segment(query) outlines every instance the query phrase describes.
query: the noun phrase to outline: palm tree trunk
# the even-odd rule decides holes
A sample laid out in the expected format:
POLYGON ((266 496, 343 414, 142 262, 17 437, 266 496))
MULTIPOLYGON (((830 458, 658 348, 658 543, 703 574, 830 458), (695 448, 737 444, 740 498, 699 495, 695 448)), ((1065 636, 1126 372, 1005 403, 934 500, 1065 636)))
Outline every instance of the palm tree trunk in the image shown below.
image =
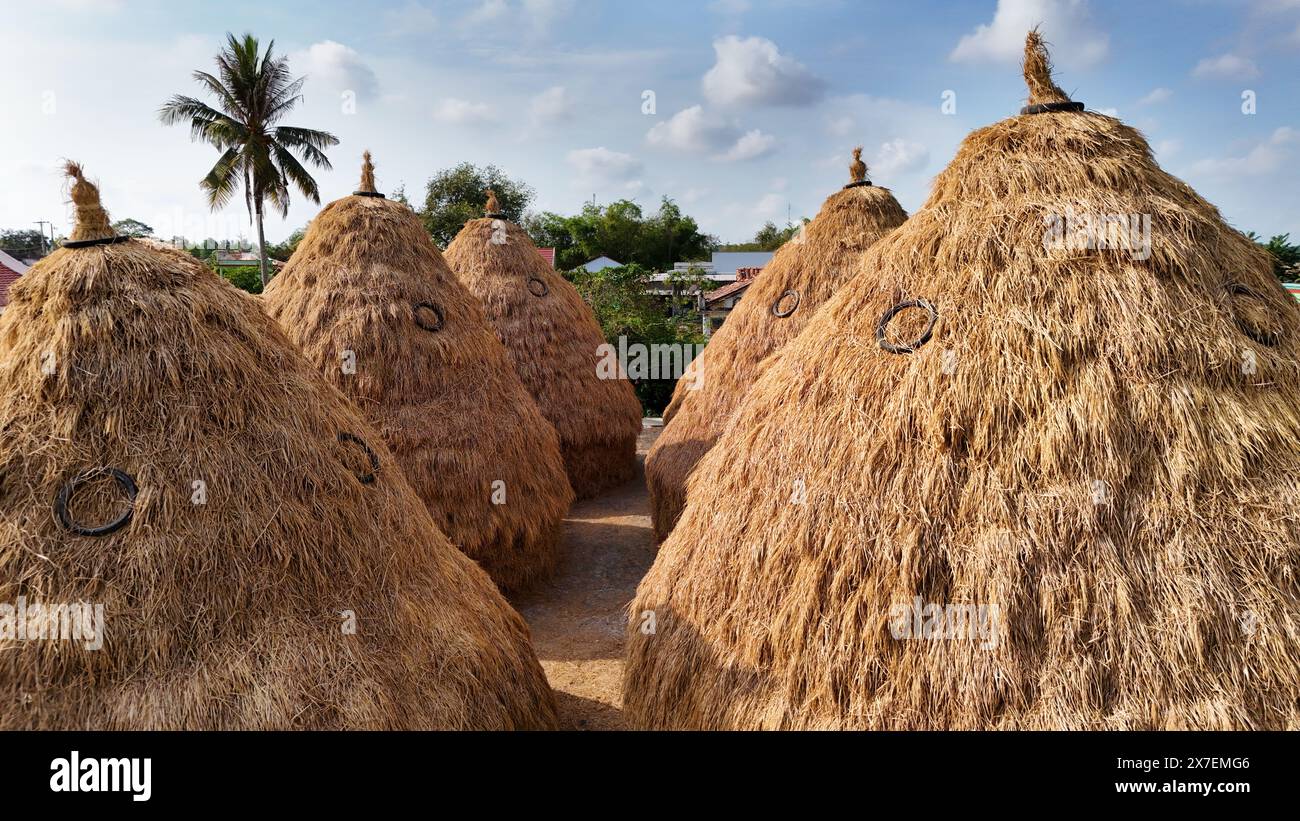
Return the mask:
POLYGON ((268 270, 268 264, 263 223, 263 208, 261 199, 256 200, 256 217, 258 237, 260 268, 260 279, 264 291, 269 281, 268 270))

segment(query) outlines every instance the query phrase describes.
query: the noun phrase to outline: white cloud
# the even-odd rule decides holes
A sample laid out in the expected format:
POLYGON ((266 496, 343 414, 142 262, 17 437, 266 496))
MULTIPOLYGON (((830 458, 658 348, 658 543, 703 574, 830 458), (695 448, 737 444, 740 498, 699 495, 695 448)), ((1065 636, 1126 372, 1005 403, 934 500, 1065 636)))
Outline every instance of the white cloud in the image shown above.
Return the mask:
POLYGON ((1136 105, 1142 106, 1153 105, 1165 102, 1172 97, 1172 90, 1162 87, 1157 87, 1139 100, 1136 105))
POLYGON ((354 91, 358 98, 373 98, 379 89, 375 73, 362 59, 359 53, 346 45, 330 40, 312 44, 306 51, 291 56, 291 65, 296 69, 302 66, 308 79, 308 89, 315 83, 320 83, 335 91, 354 91))
POLYGON ((1242 156, 1202 159, 1191 166, 1191 174, 1223 178, 1251 177, 1272 174, 1290 165, 1293 147, 1300 142, 1300 131, 1289 127, 1281 127, 1242 156))
POLYGON ((718 150, 738 139, 738 130, 722 118, 708 113, 698 104, 678 112, 669 119, 655 124, 646 135, 647 142, 653 146, 694 153, 704 153, 718 150))
POLYGON ((424 35, 436 30, 439 22, 432 9, 415 0, 409 0, 403 6, 384 10, 382 17, 386 31, 391 35, 424 35))
POLYGON ((1022 59, 1026 33, 1040 24, 1045 37, 1051 37, 1052 56, 1063 65, 1084 69, 1101 61, 1108 55, 1109 37, 1092 25, 1086 0, 999 0, 991 23, 978 25, 973 32, 963 36, 949 56, 950 60, 958 62, 1017 62, 1022 59))
POLYGON ((1114 118, 1119 118, 1119 113, 1117 109, 1113 107, 1108 107, 1106 108, 1096 109, 1097 113, 1114 118))
POLYGON ((766 134, 755 128, 739 138, 735 144, 725 152, 716 156, 718 160, 726 162, 746 161, 759 158, 771 152, 776 144, 776 139, 772 135, 766 134))
POLYGON ((655 124, 646 135, 646 142, 652 146, 697 154, 711 154, 713 159, 724 162, 733 162, 755 159, 771 152, 776 144, 776 138, 756 128, 742 134, 740 129, 722 117, 706 112, 702 106, 695 105, 678 112, 669 119, 655 124))
POLYGON ((1251 60, 1232 53, 1227 53, 1220 55, 1200 60, 1192 71, 1193 76, 1199 78, 1226 79, 1247 79, 1256 77, 1260 74, 1257 67, 1251 60))
POLYGON ((629 154, 614 151, 601 147, 570 150, 566 156, 566 161, 577 173, 583 182, 600 184, 623 183, 629 182, 641 173, 643 166, 641 162, 629 154))
POLYGON ((759 37, 742 38, 732 35, 713 41, 717 62, 704 76, 702 86, 707 99, 719 105, 771 105, 804 106, 817 102, 825 93, 826 83, 792 58, 781 54, 775 42, 759 37))
POLYGON ((576 107, 574 101, 564 86, 553 86, 533 97, 529 105, 534 123, 542 124, 563 122, 573 119, 576 107))
POLYGON ((882 145, 869 165, 872 172, 877 172, 884 177, 895 178, 925 168, 929 161, 929 152, 925 145, 900 138, 896 138, 882 145))
POLYGON ((678 198, 684 205, 692 205, 700 201, 706 197, 711 193, 711 189, 691 187, 682 192, 678 198))
POLYGON ((752 210, 755 215, 764 219, 770 219, 786 215, 787 198, 779 193, 767 193, 757 201, 752 210))
POLYGON ((434 110, 434 119, 447 124, 468 126, 481 125, 494 122, 496 118, 490 106, 485 103, 478 103, 456 98, 445 98, 434 110))

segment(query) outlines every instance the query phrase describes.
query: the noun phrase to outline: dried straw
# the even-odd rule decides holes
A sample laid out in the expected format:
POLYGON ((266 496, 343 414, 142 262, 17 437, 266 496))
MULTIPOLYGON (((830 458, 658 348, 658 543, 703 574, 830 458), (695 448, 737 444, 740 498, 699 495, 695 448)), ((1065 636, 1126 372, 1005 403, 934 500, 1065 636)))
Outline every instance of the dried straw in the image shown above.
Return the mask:
MULTIPOLYGON (((455 545, 481 564, 503 589, 519 590, 550 574, 556 562, 561 521, 573 500, 555 432, 520 381, 503 346, 492 333, 479 303, 455 277, 413 211, 401 203, 374 197, 349 196, 327 205, 312 223, 292 258, 264 293, 264 307, 328 381, 352 399, 383 436, 418 494, 455 545)), ((373 190, 373 168, 367 151, 362 173, 362 190, 373 190)))
POLYGON ((445 260, 467 288, 481 300, 492 327, 510 355, 520 377, 558 433, 566 470, 578 498, 587 498, 634 476, 636 439, 641 429, 642 409, 631 385, 625 378, 604 379, 597 367, 604 338, 592 312, 572 285, 543 260, 530 238, 520 227, 503 219, 470 220, 448 247, 445 260))
POLYGON ((70 192, 75 209, 74 229, 69 239, 75 241, 102 239, 113 237, 115 233, 111 226, 109 215, 101 205, 97 186, 85 179, 81 165, 68 160, 64 167, 65 173, 72 182, 70 192))
MULTIPOLYGON (((105 621, 103 649, 86 650, 83 642, 0 639, 0 729, 248 729, 545 728, 555 726, 553 698, 528 641, 528 629, 481 570, 446 542, 373 428, 305 362, 256 302, 180 251, 130 240, 117 244, 56 250, 16 283, 0 323, 0 569, 0 603, 100 603, 105 621), (139 490, 129 524, 108 536, 75 536, 58 522, 51 505, 69 480, 87 469, 114 467, 134 477, 139 490), (357 480, 369 463, 356 445, 340 442, 340 433, 368 442, 380 465, 372 484, 357 480)), ((97 524, 125 509, 125 498, 111 482, 94 482, 68 505, 74 520, 97 524)), ((77 213, 95 217, 102 209, 80 188, 77 213)), ((96 232, 83 222, 73 236, 96 232)))
MULTIPOLYGON (((827 199, 815 219, 802 232, 779 249, 708 344, 678 384, 666 415, 666 426, 646 457, 646 476, 651 496, 652 518, 657 539, 663 540, 670 532, 684 508, 687 479, 699 461, 718 441, 732 414, 761 372, 768 357, 798 335, 819 307, 856 270, 866 249, 906 220, 906 214, 888 189, 871 186, 853 186, 840 190, 827 199), (783 313, 792 305, 796 306, 788 316, 778 317, 773 311, 783 313), (796 304, 788 291, 798 294, 796 304)), ((853 182, 865 178, 865 164, 858 159, 850 169, 853 182)))
POLYGON ((702 460, 689 487, 690 502, 633 601, 624 697, 627 714, 641 726, 938 729, 1300 729, 1300 313, 1273 276, 1269 258, 1188 186, 1160 169, 1139 132, 1099 113, 1056 112, 1013 117, 969 134, 922 209, 868 252, 860 274, 838 291, 749 391, 721 447, 702 460), (1046 218, 1075 214, 1150 215, 1151 250, 1045 247, 1046 218), (909 355, 888 353, 875 342, 876 323, 899 301, 920 298, 938 308, 932 340, 909 355), (947 640, 906 635, 915 603, 997 607, 996 633, 957 630, 947 640), (653 636, 636 630, 646 610, 658 615, 653 636))

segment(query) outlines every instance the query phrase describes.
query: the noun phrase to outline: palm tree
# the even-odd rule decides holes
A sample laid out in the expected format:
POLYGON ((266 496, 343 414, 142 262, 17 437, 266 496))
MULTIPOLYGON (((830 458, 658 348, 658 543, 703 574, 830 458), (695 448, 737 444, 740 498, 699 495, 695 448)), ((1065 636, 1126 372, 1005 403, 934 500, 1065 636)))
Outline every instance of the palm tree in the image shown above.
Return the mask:
POLYGON ((290 183, 313 202, 320 204, 318 185, 291 151, 296 151, 317 168, 332 168, 323 150, 338 144, 339 140, 328 132, 275 124, 302 100, 301 90, 306 78, 291 79, 287 58, 274 56, 274 40, 261 55, 258 39, 247 33, 240 39, 228 33, 226 46, 216 57, 217 75, 195 70, 192 77, 216 99, 219 110, 193 97, 174 95, 158 112, 164 126, 189 121, 192 140, 207 142, 223 153, 200 183, 214 212, 226 205, 242 182, 250 219, 256 217, 262 283, 265 288, 269 278, 263 223, 263 205, 267 200, 287 218, 290 183))

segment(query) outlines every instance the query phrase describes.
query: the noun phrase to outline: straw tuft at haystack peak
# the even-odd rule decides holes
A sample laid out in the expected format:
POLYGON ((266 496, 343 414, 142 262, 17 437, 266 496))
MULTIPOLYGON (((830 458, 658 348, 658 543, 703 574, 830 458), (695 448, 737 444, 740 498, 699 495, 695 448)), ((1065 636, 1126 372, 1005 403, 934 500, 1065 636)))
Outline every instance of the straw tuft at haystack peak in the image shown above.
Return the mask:
POLYGON ((1034 105, 1070 102, 1070 98, 1053 80, 1053 68, 1047 46, 1036 28, 1027 35, 1024 51, 1023 72, 1029 92, 1028 104, 1034 105))
POLYGON ((98 187, 86 179, 81 165, 72 161, 66 161, 64 167, 64 172, 71 181, 70 193, 75 209, 75 218, 74 227, 69 239, 75 241, 106 239, 115 236, 108 213, 102 206, 98 187))

